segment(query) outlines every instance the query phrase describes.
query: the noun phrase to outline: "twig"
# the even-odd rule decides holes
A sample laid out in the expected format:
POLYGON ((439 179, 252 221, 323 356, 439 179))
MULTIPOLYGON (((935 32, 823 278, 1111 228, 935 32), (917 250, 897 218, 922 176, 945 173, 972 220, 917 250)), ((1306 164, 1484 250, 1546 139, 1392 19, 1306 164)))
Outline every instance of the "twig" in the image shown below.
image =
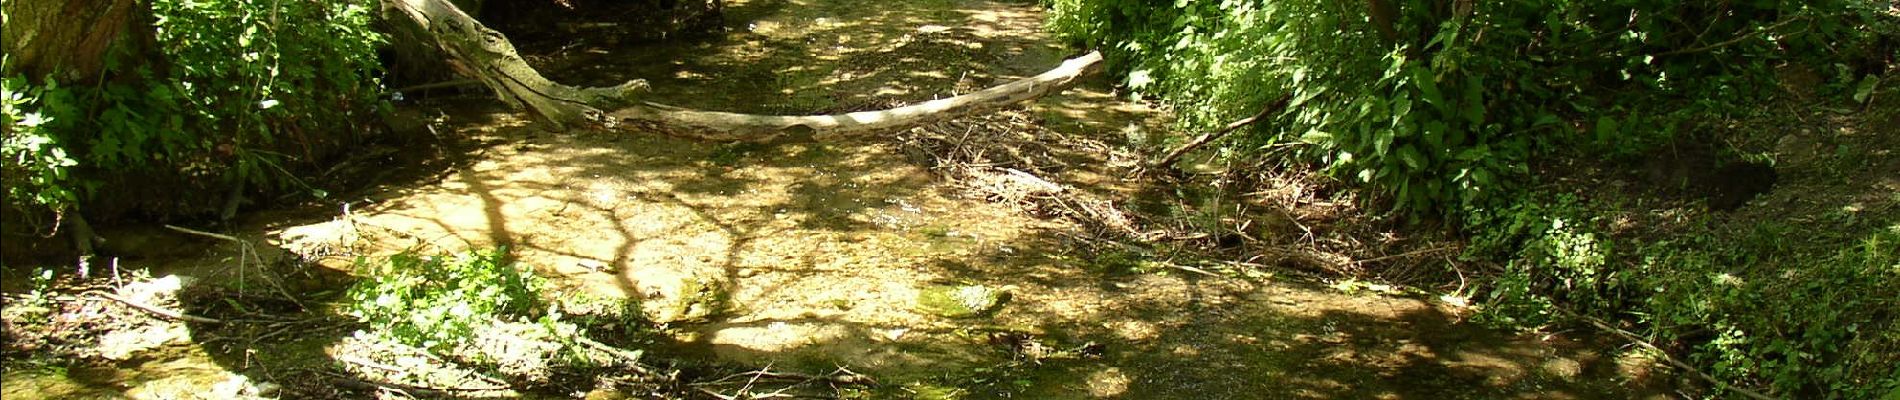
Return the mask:
POLYGON ((180 232, 203 236, 235 242, 242 243, 244 242, 237 237, 221 234, 202 231, 171 225, 164 225, 165 228, 180 232))
POLYGON ((226 321, 211 318, 189 315, 184 313, 142 303, 109 294, 101 293, 93 293, 96 295, 106 299, 112 300, 143 311, 170 319, 209 324, 222 324, 226 321))
POLYGON ((1455 250, 1456 246, 1442 246, 1434 248, 1412 251, 1399 254, 1383 256, 1362 260, 1353 261, 1352 264, 1368 264, 1392 259, 1408 257, 1451 250, 1455 250))
POLYGON ((719 399, 726 400, 733 400, 737 397, 722 394, 712 390, 702 387, 695 387, 695 389, 701 392, 719 399))
POLYGON ((442 388, 428 387, 388 382, 382 382, 340 375, 332 375, 331 383, 340 387, 362 390, 377 389, 387 389, 410 393, 422 394, 433 397, 457 397, 456 392, 510 391, 514 389, 507 387, 485 388, 450 387, 442 388))
MULTIPOLYGON (((258 256, 251 243, 234 236, 202 231, 171 225, 163 225, 168 229, 180 232, 230 241, 239 245, 240 254, 238 258, 239 265, 240 285, 243 283, 244 263, 246 259, 256 262, 261 269, 264 261, 258 256)), ((280 283, 266 274, 264 278, 280 295, 303 310, 311 309, 293 295, 280 283)))
POLYGON ((481 80, 471 79, 454 80, 424 84, 415 85, 384 91, 383 95, 421 90, 441 88, 449 87, 466 86, 481 84, 481 80))
POLYGON ((1694 48, 1674 50, 1651 55, 1657 57, 1702 52, 1711 50, 1736 44, 1754 37, 1761 33, 1772 31, 1795 21, 1806 19, 1798 16, 1790 18, 1736 37, 1728 40, 1694 48))
MULTIPOLYGON (((740 393, 750 393, 752 388, 758 381, 761 377, 770 372, 771 364, 769 364, 759 371, 761 373, 753 375, 739 390, 740 393)), ((754 398, 758 396, 750 396, 754 398)))
POLYGON ((1661 348, 1650 343, 1645 339, 1631 332, 1611 326, 1600 319, 1576 313, 1561 307, 1553 307, 1558 311, 1574 318, 1582 320, 1601 330, 1621 336, 1635 344, 1654 351, 1666 362, 1678 368, 1688 372, 1720 388, 1726 389, 1750 398, 1761 400, 1775 400, 1778 399, 1752 390, 1727 383, 1703 372, 1690 365, 1671 356, 1661 348))
POLYGON ((402 368, 380 363, 359 357, 347 355, 335 357, 336 361, 341 361, 365 367, 377 369, 390 372, 401 373, 408 371, 402 368))
POLYGON ((1274 101, 1269 103, 1254 115, 1230 123, 1218 131, 1205 133, 1187 144, 1170 152, 1163 158, 1149 165, 1152 168, 1163 168, 1171 165, 1187 153, 1197 149, 1240 128, 1251 124, 1271 114, 1284 109, 1288 104, 1291 97, 1291 91, 1274 101))
POLYGON ((836 371, 822 375, 815 375, 791 372, 764 370, 747 371, 731 374, 715 380, 701 382, 690 384, 698 386, 707 386, 725 384, 741 378, 747 378, 750 382, 765 378, 802 381, 800 384, 820 381, 833 384, 843 384, 847 385, 862 384, 873 385, 877 384, 875 380, 840 366, 836 371))
POLYGON ((1172 263, 1165 263, 1168 267, 1185 271, 1204 275, 1217 278, 1223 278, 1223 276, 1207 270, 1189 266, 1172 263))
POLYGON ((576 335, 573 339, 576 343, 582 344, 625 361, 636 373, 644 375, 652 375, 649 369, 640 363, 641 354, 605 344, 585 337, 576 335))

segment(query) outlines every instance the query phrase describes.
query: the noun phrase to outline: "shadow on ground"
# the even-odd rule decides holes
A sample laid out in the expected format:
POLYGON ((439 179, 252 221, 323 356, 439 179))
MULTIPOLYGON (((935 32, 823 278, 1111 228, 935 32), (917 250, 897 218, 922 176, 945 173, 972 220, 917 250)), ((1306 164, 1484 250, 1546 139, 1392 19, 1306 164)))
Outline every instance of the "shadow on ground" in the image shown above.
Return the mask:
MULTIPOLYGON (((1624 398, 1654 391, 1623 382, 1646 373, 1645 364, 1565 340, 1511 336, 1456 322, 1463 311, 1416 299, 1357 294, 1272 277, 1211 277, 1179 271, 1137 273, 1099 261, 1109 257, 1074 242, 1085 230, 1067 222, 1030 217, 1011 206, 964 197, 888 143, 864 142, 762 146, 702 143, 613 133, 543 134, 513 113, 462 104, 437 129, 469 139, 467 162, 433 183, 369 194, 351 218, 356 254, 374 257, 407 250, 447 251, 507 245, 517 259, 555 281, 564 295, 582 293, 638 299, 668 337, 649 351, 697 365, 745 365, 819 374, 843 366, 883 380, 876 396, 919 397, 959 393, 967 398, 1026 396, 1037 398, 1624 398), (925 288, 942 285, 980 285, 1009 291, 1013 298, 995 315, 971 319, 946 318, 918 309, 916 299, 925 288)), ((324 236, 307 227, 278 230, 288 248, 324 236)), ((1116 124, 1074 127, 1100 136, 1116 124)))
MULTIPOLYGON (((873 398, 1114 398, 1141 399, 1285 398, 1629 398, 1656 391, 1624 380, 1640 379, 1647 365, 1583 344, 1507 335, 1456 322, 1461 311, 1410 298, 1348 293, 1259 274, 1215 277, 1168 269, 1138 273, 1102 260, 1118 257, 1075 243, 1087 230, 1068 221, 1033 218, 1014 207, 967 196, 889 139, 766 146, 706 143, 623 133, 541 132, 520 115, 491 104, 442 101, 406 106, 427 116, 417 128, 453 145, 444 167, 415 175, 414 181, 348 195, 349 212, 301 218, 264 214, 258 220, 303 222, 254 225, 271 244, 323 268, 343 272, 359 256, 373 259, 404 251, 431 253, 500 246, 556 284, 559 296, 588 295, 638 299, 665 337, 648 351, 691 364, 760 367, 820 374, 842 366, 879 378, 873 398), (1009 292, 1012 298, 994 315, 956 320, 919 310, 916 299, 927 287, 979 284, 1009 292)), ((1040 15, 1034 3, 967 0, 918 0, 896 6, 864 0, 733 1, 726 34, 678 43, 613 46, 585 38, 523 53, 556 80, 574 84, 612 84, 636 76, 653 80, 653 100, 697 108, 745 112, 802 113, 873 108, 965 92, 1054 66, 1066 53, 1039 32, 1040 15)), ((1115 144, 1142 131, 1163 132, 1165 117, 1139 104, 1126 103, 1099 83, 1038 102, 1024 110, 1053 131, 1115 144)), ((1107 150, 1074 151, 1051 178, 1095 194, 1129 193, 1144 190, 1109 165, 1107 150)), ((229 347, 214 337, 195 338, 228 370, 247 370, 256 357, 317 357, 340 336, 324 332, 292 342, 229 347)), ((368 168, 395 168, 400 162, 385 160, 368 168)))

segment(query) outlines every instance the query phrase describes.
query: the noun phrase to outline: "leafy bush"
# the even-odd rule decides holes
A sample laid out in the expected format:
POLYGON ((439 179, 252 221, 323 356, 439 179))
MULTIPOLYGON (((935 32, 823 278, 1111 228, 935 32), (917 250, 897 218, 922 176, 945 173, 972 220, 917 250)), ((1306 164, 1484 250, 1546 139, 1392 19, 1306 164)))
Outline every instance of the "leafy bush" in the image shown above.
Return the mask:
POLYGON ((1900 388, 1900 339, 1900 224, 1862 235, 1861 239, 1832 249, 1808 249, 1785 246, 1790 230, 1776 222, 1763 222, 1744 232, 1701 232, 1661 241, 1626 243, 1608 236, 1601 224, 1584 216, 1605 214, 1598 207, 1566 195, 1549 199, 1529 197, 1488 217, 1488 230, 1472 239, 1472 255, 1501 260, 1505 270, 1492 280, 1478 320, 1506 326, 1539 326, 1561 321, 1558 307, 1605 318, 1634 317, 1637 332, 1657 343, 1674 346, 1683 358, 1725 381, 1752 387, 1773 388, 1771 392, 1795 398, 1874 398, 1900 388))
POLYGON ((31 87, 22 79, 13 78, 0 81, 0 161, 0 184, 5 186, 5 203, 41 207, 56 212, 62 211, 76 199, 70 186, 68 169, 78 164, 65 150, 55 135, 45 129, 49 119, 30 107, 37 105, 40 88, 31 87))
POLYGON ((370 28, 372 10, 354 0, 291 1, 239 0, 157 0, 150 3, 157 46, 154 57, 140 57, 123 50, 111 54, 105 74, 95 85, 63 86, 49 80, 33 86, 24 76, 7 79, 7 179, 32 180, 29 185, 10 185, 8 203, 18 207, 46 207, 56 210, 90 199, 101 184, 159 180, 197 190, 168 190, 177 196, 246 184, 253 188, 280 189, 302 186, 285 164, 297 161, 312 163, 365 130, 378 102, 376 47, 383 39, 370 28))
MULTIPOLYGON (((272 0, 153 0, 158 42, 171 65, 166 84, 153 86, 144 97, 157 104, 176 104, 191 117, 188 124, 173 122, 192 134, 180 144, 196 150, 219 153, 235 159, 235 176, 259 184, 267 184, 282 155, 265 152, 279 139, 306 146, 325 140, 315 134, 352 132, 351 125, 371 115, 377 92, 375 47, 383 40, 370 26, 373 16, 370 8, 347 0, 285 2, 272 0)), ((155 136, 136 132, 138 126, 128 125, 119 138, 103 138, 91 148, 103 163, 155 149, 140 140, 155 136)), ((160 154, 179 150, 169 144, 161 144, 160 154)))
POLYGON ((420 257, 406 252, 372 265, 359 260, 357 267, 362 279, 349 290, 347 312, 369 326, 349 339, 370 347, 391 343, 414 347, 458 364, 480 368, 525 382, 550 383, 557 379, 598 378, 587 372, 636 362, 642 351, 616 348, 588 338, 590 332, 600 332, 615 345, 649 345, 653 336, 637 301, 577 293, 547 301, 542 280, 506 259, 502 250, 476 250, 453 255, 420 257))
POLYGON ((1503 270, 1490 281, 1484 319, 1519 326, 1552 323, 1558 307, 1610 319, 1640 319, 1639 333, 1682 346, 1679 352, 1726 380, 1796 397, 1872 398, 1900 389, 1891 346, 1896 345, 1896 247, 1889 232, 1839 254, 1788 254, 1776 246, 1697 239, 1635 244, 1607 235, 1595 203, 1528 192, 1534 162, 1544 157, 1611 158, 1640 155, 1682 140, 1704 122, 1740 112, 1771 94, 1772 66, 1790 62, 1825 66, 1831 82, 1863 82, 1824 90, 1857 95, 1876 81, 1855 57, 1892 60, 1891 50, 1870 37, 1894 38, 1895 18, 1880 15, 1885 2, 1853 0, 1724 2, 1718 1, 1485 1, 1048 0, 1051 31, 1077 45, 1102 49, 1130 89, 1175 105, 1185 129, 1209 130, 1285 96, 1291 106, 1226 146, 1225 157, 1274 157, 1287 163, 1309 163, 1385 196, 1393 210, 1458 221, 1473 243, 1468 256, 1498 263, 1503 270))
POLYGON ((1696 345, 1689 353, 1698 364, 1713 365, 1713 375, 1735 382, 1747 382, 1775 388, 1777 392, 1800 398, 1875 398, 1900 388, 1900 356, 1893 351, 1900 343, 1900 226, 1896 224, 1834 254, 1775 256, 1772 249, 1737 251, 1732 246, 1704 240, 1657 244, 1643 251, 1643 261, 1634 275, 1642 278, 1632 285, 1652 292, 1637 311, 1661 338, 1696 345))
POLYGON ((500 250, 470 252, 456 255, 419 257, 408 252, 391 256, 385 264, 367 265, 359 261, 357 268, 366 276, 349 291, 350 314, 400 342, 433 350, 445 350, 472 340, 477 330, 494 322, 528 318, 541 309, 540 284, 538 278, 507 261, 500 250))
POLYGON ((1482 207, 1520 184, 1536 154, 1579 146, 1601 152, 1630 154, 1670 140, 1679 124, 1697 115, 1730 111, 1730 102, 1757 96, 1771 58, 1800 56, 1780 52, 1782 46, 1816 48, 1859 34, 1874 4, 1853 0, 1810 2, 1421 2, 1367 1, 1392 6, 1389 18, 1370 15, 1361 4, 1318 1, 1229 0, 1225 1, 1051 0, 1050 29, 1071 42, 1107 50, 1129 87, 1178 105, 1185 127, 1204 130, 1246 114, 1282 95, 1292 96, 1289 109, 1243 144, 1238 154, 1255 154, 1288 142, 1304 143, 1301 153, 1340 177, 1366 184, 1392 199, 1394 207, 1424 214, 1444 214, 1482 207))

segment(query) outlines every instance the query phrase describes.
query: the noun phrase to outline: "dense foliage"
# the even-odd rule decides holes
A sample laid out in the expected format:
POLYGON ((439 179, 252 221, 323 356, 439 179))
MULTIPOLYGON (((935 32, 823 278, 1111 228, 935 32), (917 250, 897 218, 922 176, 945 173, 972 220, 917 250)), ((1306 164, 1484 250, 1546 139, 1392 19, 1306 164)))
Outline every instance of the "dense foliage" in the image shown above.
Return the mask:
MULTIPOLYGON (((1590 203, 1565 194, 1552 199, 1520 202, 1502 214, 1504 227, 1475 233, 1472 243, 1486 252, 1503 253, 1504 272, 1495 278, 1481 319, 1513 326, 1538 326, 1562 321, 1565 309, 1589 315, 1630 317, 1647 338, 1677 346, 1694 363, 1722 380, 1774 388, 1777 393, 1796 398, 1877 398, 1900 389, 1900 331, 1900 227, 1869 224, 1868 229, 1836 232, 1826 238, 1806 238, 1799 245, 1789 238, 1801 233, 1784 221, 1752 222, 1746 230, 1704 231, 1656 241, 1618 240, 1608 233, 1612 205, 1590 203)), ((1692 223, 1720 227, 1711 216, 1692 223)))
MULTIPOLYGON (((5 165, 9 205, 59 211, 120 188, 104 186, 162 182, 210 193, 227 193, 232 186, 278 189, 300 186, 285 164, 316 161, 322 151, 355 138, 375 111, 377 90, 375 48, 383 39, 370 28, 373 15, 367 6, 347 0, 281 2, 257 0, 156 0, 149 3, 157 49, 133 49, 130 41, 112 54, 104 77, 84 85, 64 85, 37 77, 11 77, 5 84, 5 165)), ((170 188, 170 193, 195 193, 170 188)), ((182 210, 146 210, 168 213, 182 210)))
POLYGON ((359 263, 357 267, 366 278, 350 289, 350 314, 399 342, 434 350, 442 350, 471 340, 477 329, 498 321, 530 318, 541 310, 541 283, 532 273, 519 269, 499 251, 473 251, 451 256, 419 256, 407 253, 391 256, 386 263, 369 264, 359 263))
MULTIPOLYGON (((545 292, 547 285, 529 269, 512 261, 503 249, 476 249, 454 254, 421 256, 407 251, 374 261, 359 259, 355 272, 363 278, 349 289, 346 311, 365 325, 352 336, 362 345, 375 346, 392 343, 413 347, 444 359, 528 381, 545 383, 557 375, 638 360, 640 351, 615 349, 588 338, 590 332, 598 332, 618 343, 639 342, 648 331, 637 302, 585 294, 553 295, 545 292), (602 357, 602 352, 613 353, 616 357, 602 357)), ((601 375, 581 372, 588 380, 601 375)))
POLYGON ((0 139, 0 181, 6 187, 5 200, 9 205, 19 205, 59 210, 72 203, 76 197, 68 187, 68 169, 77 164, 45 126, 49 123, 46 116, 33 109, 39 102, 39 90, 30 86, 22 79, 7 79, 0 82, 0 125, 6 128, 0 139))
POLYGON ((1797 1, 1477 1, 1049 0, 1051 29, 1076 45, 1106 50, 1128 87, 1176 106, 1184 127, 1202 131, 1248 114, 1285 95, 1292 106, 1223 150, 1223 156, 1313 165, 1367 189, 1403 215, 1457 221, 1474 245, 1467 258, 1503 265, 1485 290, 1487 320, 1532 327, 1561 318, 1560 309, 1637 324, 1639 333, 1657 342, 1678 344, 1691 362, 1723 380, 1799 398, 1869 398, 1900 390, 1893 346, 1900 271, 1895 227, 1875 226, 1837 241, 1834 250, 1795 252, 1773 244, 1774 236, 1721 235, 1662 241, 1618 240, 1607 234, 1595 200, 1538 192, 1533 172, 1546 158, 1614 159, 1634 156, 1687 139, 1703 139, 1697 124, 1742 112, 1772 94, 1775 66, 1792 63, 1817 66, 1829 84, 1820 91, 1864 102, 1885 66, 1892 49, 1873 44, 1900 36, 1883 2, 1851 0, 1797 1))
POLYGON ((1205 129, 1244 115, 1286 93, 1293 97, 1292 107, 1274 123, 1265 124, 1250 146, 1266 150, 1281 142, 1307 142, 1298 149, 1342 177, 1367 184, 1387 194, 1395 207, 1435 212, 1475 208, 1521 179, 1537 152, 1561 147, 1586 146, 1627 153, 1671 139, 1681 122, 1753 96, 1772 59, 1790 56, 1779 49, 1849 49, 1863 18, 1873 18, 1874 3, 1852 0, 1813 2, 1410 2, 1370 1, 1394 10, 1388 18, 1367 15, 1365 4, 1317 1, 1129 1, 1053 0, 1052 29, 1075 43, 1110 49, 1130 88, 1178 104, 1187 127, 1205 129))

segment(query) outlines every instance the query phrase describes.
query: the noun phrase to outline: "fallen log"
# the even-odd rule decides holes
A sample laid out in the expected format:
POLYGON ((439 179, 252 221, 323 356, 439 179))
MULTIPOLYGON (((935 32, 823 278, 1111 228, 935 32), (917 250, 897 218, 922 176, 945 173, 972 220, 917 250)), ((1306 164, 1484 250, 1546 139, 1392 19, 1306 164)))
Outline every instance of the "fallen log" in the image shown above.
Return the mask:
POLYGON ((1064 61, 1055 68, 1041 74, 967 94, 889 109, 829 115, 787 116, 746 114, 685 109, 649 103, 623 109, 610 114, 616 121, 642 128, 659 130, 671 135, 720 141, 831 140, 879 132, 886 132, 950 119, 1038 98, 1073 86, 1079 79, 1099 69, 1102 56, 1098 51, 1064 61))
POLYGON ((522 59, 504 35, 483 25, 446 0, 383 0, 392 15, 404 17, 391 25, 412 34, 404 37, 426 37, 447 58, 452 69, 480 82, 507 104, 528 110, 554 130, 586 125, 637 133, 657 133, 704 140, 761 142, 816 140, 831 140, 901 129, 968 115, 1034 99, 1069 88, 1099 68, 1103 56, 1095 51, 1066 61, 1047 72, 972 93, 889 109, 827 115, 788 116, 747 114, 686 109, 635 100, 647 87, 644 80, 631 80, 619 86, 589 88, 564 85, 549 80, 522 59))
POLYGON ((601 121, 604 117, 599 108, 631 103, 633 98, 647 87, 644 80, 632 80, 618 86, 602 88, 584 88, 559 84, 544 77, 523 59, 503 34, 487 27, 447 0, 384 0, 385 8, 405 18, 392 21, 392 28, 406 33, 402 37, 428 38, 455 72, 479 81, 494 92, 500 100, 514 107, 527 109, 551 128, 561 129, 589 121, 601 121))

